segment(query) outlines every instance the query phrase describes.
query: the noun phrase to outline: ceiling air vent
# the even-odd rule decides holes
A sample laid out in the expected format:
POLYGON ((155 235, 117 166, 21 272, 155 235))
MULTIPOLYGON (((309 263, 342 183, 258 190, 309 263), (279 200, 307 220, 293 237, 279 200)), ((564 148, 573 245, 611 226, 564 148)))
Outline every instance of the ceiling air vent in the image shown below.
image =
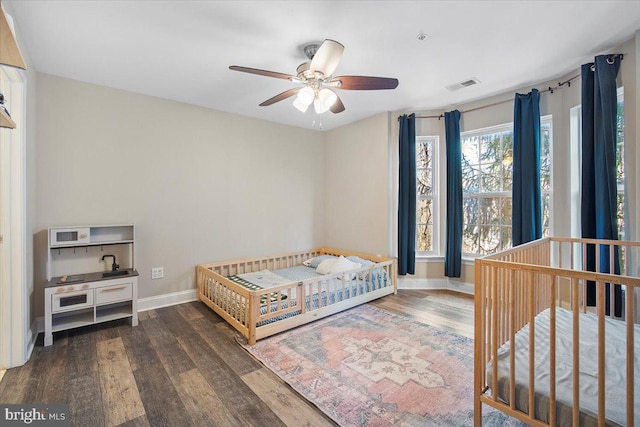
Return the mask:
POLYGON ((480 83, 480 82, 477 78, 473 77, 454 84, 452 84, 444 87, 450 91, 455 91, 480 83))

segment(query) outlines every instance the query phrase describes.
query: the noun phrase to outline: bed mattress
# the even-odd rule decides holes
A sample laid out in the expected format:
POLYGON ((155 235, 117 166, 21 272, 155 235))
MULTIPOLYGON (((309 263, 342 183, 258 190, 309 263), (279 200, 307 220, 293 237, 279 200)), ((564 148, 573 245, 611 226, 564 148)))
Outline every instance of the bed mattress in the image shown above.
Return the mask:
MULTIPOLYGON (((606 318, 605 326, 606 330, 605 395, 607 426, 623 426, 626 422, 626 400, 625 396, 626 378, 626 323, 606 318)), ((597 426, 597 317, 589 314, 579 314, 580 344, 579 375, 581 426, 597 426)), ((573 396, 572 331, 572 312, 561 308, 556 308, 556 412, 558 425, 571 425, 573 396)), ((548 309, 536 316, 535 325, 535 412, 536 418, 549 422, 549 406, 550 310, 548 309)), ((530 328, 528 324, 515 335, 516 397, 516 408, 528 413, 529 353, 530 328)), ((511 349, 508 342, 498 350, 498 398, 509 404, 509 360, 511 349)), ((635 374, 634 378, 635 414, 640 414, 640 325, 635 325, 635 374)), ((487 368, 488 385, 492 384, 493 369, 491 361, 487 368)))
MULTIPOLYGON (((386 287, 388 283, 386 272, 381 268, 376 268, 363 279, 346 281, 343 291, 341 284, 332 288, 325 284, 319 292, 314 292, 312 296, 305 298, 306 309, 311 310, 348 299, 355 295, 366 293, 379 288, 386 287)), ((320 277, 315 268, 302 265, 273 271, 266 270, 227 277, 235 282, 249 289, 267 289, 271 287, 320 277)), ((255 326, 261 326, 301 314, 297 311, 259 322, 255 326)), ((266 314, 268 306, 266 299, 261 300, 260 314, 266 314)), ((281 296, 281 309, 290 306, 284 292, 281 296)), ((270 302, 274 310, 277 303, 277 296, 272 293, 270 297, 270 302)), ((291 306, 296 304, 295 289, 291 295, 291 306)))

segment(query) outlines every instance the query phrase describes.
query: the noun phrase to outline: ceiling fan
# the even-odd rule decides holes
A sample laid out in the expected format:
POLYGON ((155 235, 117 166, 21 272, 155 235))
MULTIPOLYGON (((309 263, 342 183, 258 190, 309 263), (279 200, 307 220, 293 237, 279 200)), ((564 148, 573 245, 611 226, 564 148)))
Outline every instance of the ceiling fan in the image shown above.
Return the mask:
POLYGON ((329 110, 336 114, 345 110, 343 103, 333 89, 358 90, 370 90, 395 89, 398 85, 398 80, 394 78, 359 76, 332 76, 343 54, 344 46, 334 40, 326 39, 321 45, 311 44, 304 47, 304 53, 310 60, 298 66, 296 71, 297 76, 276 72, 233 65, 228 68, 232 70, 271 77, 290 80, 295 83, 301 83, 303 86, 287 90, 259 104, 261 106, 268 106, 296 95, 293 105, 304 113, 313 102, 317 115, 329 110))

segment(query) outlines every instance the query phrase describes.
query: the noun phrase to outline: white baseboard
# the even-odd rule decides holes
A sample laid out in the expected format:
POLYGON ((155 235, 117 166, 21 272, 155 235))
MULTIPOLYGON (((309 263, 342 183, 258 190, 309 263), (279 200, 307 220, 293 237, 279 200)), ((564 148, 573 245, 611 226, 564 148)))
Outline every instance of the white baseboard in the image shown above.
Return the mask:
POLYGON ((40 332, 39 327, 42 326, 42 332, 44 332, 44 320, 43 316, 38 318, 34 319, 31 325, 29 330, 30 334, 28 334, 26 346, 27 352, 26 356, 26 360, 29 360, 34 349, 38 334, 40 332))
POLYGON ((36 318, 36 329, 37 333, 43 333, 44 331, 44 316, 36 318))
MULTIPOLYGON (((144 298, 138 299, 138 312, 146 311, 193 301, 197 300, 197 289, 191 289, 193 290, 182 291, 144 298)), ((35 332, 30 344, 29 355, 33 349, 38 333, 44 333, 44 317, 37 317, 31 327, 31 330, 35 332)))
POLYGON ((413 278, 398 278, 398 289, 424 289, 443 290, 447 290, 474 295, 474 285, 471 283, 462 282, 450 279, 435 279, 413 278))
POLYGON ((193 301, 197 301, 197 290, 192 288, 191 290, 181 291, 150 297, 138 299, 138 312, 146 311, 193 301))

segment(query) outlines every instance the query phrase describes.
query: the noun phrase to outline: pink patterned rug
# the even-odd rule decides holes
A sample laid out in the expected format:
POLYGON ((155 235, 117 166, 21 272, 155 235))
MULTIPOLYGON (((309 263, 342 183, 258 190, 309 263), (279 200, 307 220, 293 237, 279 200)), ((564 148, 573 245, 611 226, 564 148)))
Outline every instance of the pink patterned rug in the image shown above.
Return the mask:
MULTIPOLYGON (((342 426, 473 426, 473 340, 367 305, 363 305, 338 314, 260 341, 254 346, 244 346, 247 350, 312 403, 342 426)), ((524 425, 487 407, 482 419, 484 426, 524 425)))

